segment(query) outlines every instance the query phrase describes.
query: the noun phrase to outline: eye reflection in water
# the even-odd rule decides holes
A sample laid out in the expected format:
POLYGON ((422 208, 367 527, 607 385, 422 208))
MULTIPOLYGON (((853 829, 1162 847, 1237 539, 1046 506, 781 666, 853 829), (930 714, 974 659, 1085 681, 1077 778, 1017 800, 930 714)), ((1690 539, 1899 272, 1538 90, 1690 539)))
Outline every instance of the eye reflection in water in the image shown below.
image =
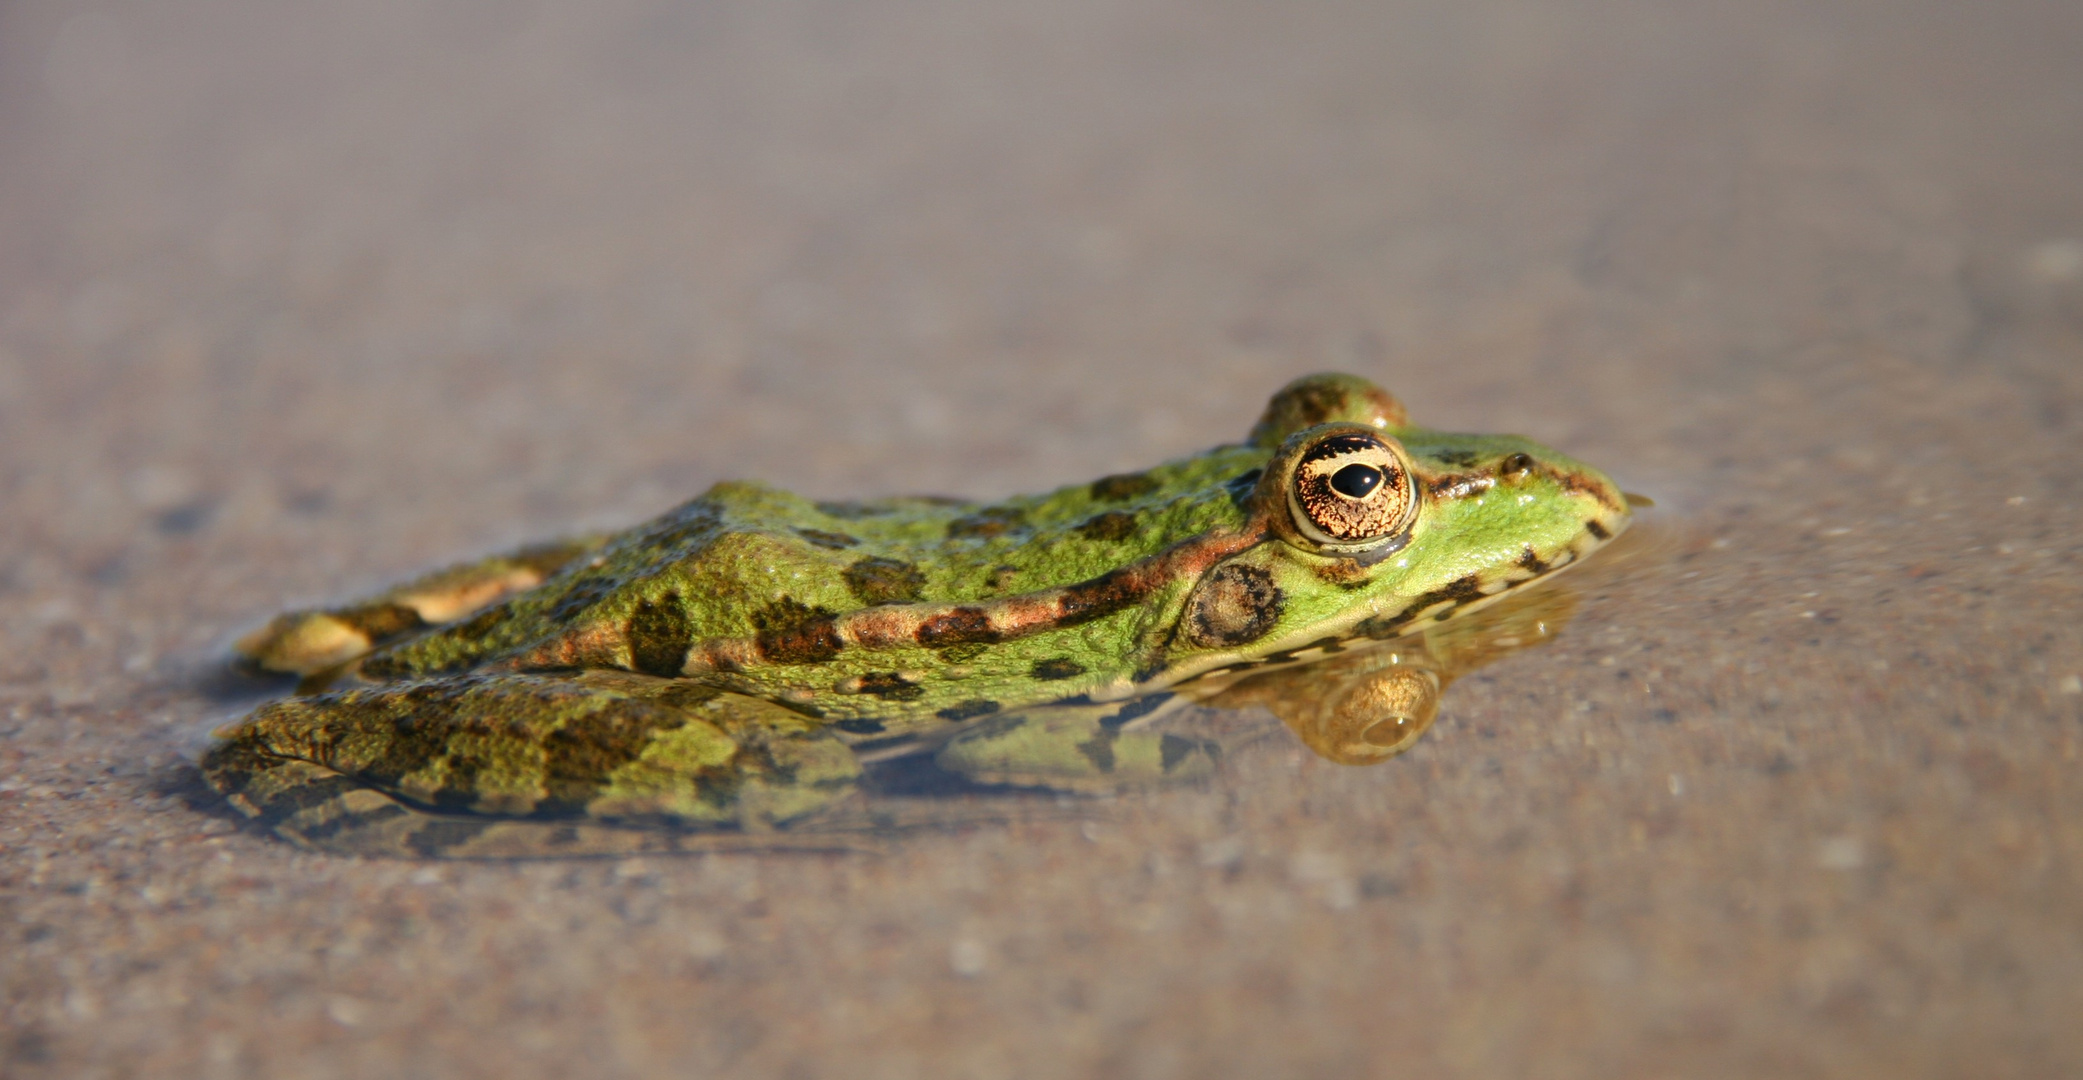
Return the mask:
POLYGON ((1316 663, 1251 675, 1217 691, 1203 702, 1212 708, 1241 709, 1257 706, 1273 713, 1310 749, 1327 760, 1346 765, 1377 765, 1411 748, 1434 723, 1444 691, 1456 679, 1519 650, 1546 643, 1569 621, 1576 607, 1575 595, 1563 587, 1550 587, 1508 598, 1485 610, 1425 632, 1382 642, 1362 643, 1345 652, 1316 663))

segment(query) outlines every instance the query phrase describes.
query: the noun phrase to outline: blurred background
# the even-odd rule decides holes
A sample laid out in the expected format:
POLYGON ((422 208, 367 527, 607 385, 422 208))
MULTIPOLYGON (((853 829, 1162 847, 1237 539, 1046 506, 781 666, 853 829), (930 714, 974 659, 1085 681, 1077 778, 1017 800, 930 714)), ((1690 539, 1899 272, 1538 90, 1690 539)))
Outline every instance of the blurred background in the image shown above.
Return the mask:
POLYGON ((0 1, 0 881, 1 1071, 11 1075, 741 1075, 2052 1076, 2083 1069, 2077 745, 2083 734, 2076 460, 2083 378, 2083 6, 2046 0, 1710 4, 1604 0, 769 2, 372 0, 352 5, 0 1), (1588 583, 1580 622, 1557 646, 1457 687, 1427 744, 1384 770, 1283 763, 1237 795, 1159 801, 1099 838, 1073 827, 946 838, 874 863, 723 856, 660 864, 437 868, 301 857, 212 813, 186 764, 204 729, 239 712, 215 682, 225 640, 288 603, 332 600, 447 560, 559 531, 638 520, 728 477, 758 477, 814 496, 1042 491, 1237 439, 1282 381, 1329 368, 1377 378, 1427 426, 1534 435, 1659 500, 1651 553, 1588 583))

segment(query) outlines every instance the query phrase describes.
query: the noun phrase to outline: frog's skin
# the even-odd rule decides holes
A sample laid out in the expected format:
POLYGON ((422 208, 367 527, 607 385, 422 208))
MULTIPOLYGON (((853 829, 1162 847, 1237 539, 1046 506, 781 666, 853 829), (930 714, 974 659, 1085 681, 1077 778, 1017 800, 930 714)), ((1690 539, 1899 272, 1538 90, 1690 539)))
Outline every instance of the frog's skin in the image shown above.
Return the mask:
POLYGON ((932 497, 821 504, 758 484, 725 483, 647 525, 445 570, 358 605, 282 616, 237 646, 251 665, 306 676, 303 696, 271 704, 226 731, 202 764, 212 784, 288 838, 336 850, 442 854, 504 823, 531 823, 556 851, 674 845, 673 839, 627 840, 630 824, 760 831, 815 817, 854 787, 864 757, 937 749, 943 767, 989 781, 1026 776, 1004 748, 1012 714, 1056 716, 1063 738, 1012 753, 1041 759, 1073 747, 1094 773, 1153 778, 1205 769, 1205 747, 1137 738, 1127 722, 1176 689, 1342 651, 1350 640, 1398 638, 1457 618, 1577 561, 1629 525, 1629 502, 1603 473, 1521 437, 1439 433, 1411 425, 1394 397, 1359 377, 1319 374, 1282 388, 1246 440, 1135 473, 986 505, 932 497))

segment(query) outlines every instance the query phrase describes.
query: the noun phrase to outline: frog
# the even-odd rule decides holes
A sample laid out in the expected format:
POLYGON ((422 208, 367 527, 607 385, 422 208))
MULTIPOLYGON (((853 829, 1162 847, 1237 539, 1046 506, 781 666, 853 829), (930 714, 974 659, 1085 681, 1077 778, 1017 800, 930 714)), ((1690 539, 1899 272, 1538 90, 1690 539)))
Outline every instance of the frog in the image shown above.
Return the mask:
MULTIPOLYGON (((1281 387, 1242 439, 1153 466, 1031 495, 983 501, 922 495, 817 501, 756 482, 726 481, 655 519, 618 532, 583 535, 439 570, 358 602, 282 614, 233 645, 241 666, 300 678, 295 692, 216 732, 200 770, 236 810, 297 845, 341 853, 436 857, 478 852, 583 854, 787 844, 842 816, 873 763, 917 754, 976 784, 1088 790, 1181 782, 1212 774, 1221 746, 1159 729, 1150 719, 1264 671, 1299 667, 1443 628, 1578 563, 1630 526, 1631 502, 1604 472, 1525 437, 1439 431, 1413 424, 1399 398, 1362 376, 1327 372, 1281 387)), ((1406 648, 1360 671, 1337 708, 1342 740, 1373 759, 1406 748, 1437 705, 1438 665, 1405 664, 1406 648)))

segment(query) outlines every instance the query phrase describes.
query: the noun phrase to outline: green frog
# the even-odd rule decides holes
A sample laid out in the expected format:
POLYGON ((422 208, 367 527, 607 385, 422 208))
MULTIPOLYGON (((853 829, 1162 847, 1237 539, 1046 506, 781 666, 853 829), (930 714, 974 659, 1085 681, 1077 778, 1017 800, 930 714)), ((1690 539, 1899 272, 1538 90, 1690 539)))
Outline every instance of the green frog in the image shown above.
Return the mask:
MULTIPOLYGON (((297 696, 268 704, 219 733, 202 771, 233 805, 292 841, 333 851, 424 855, 677 849, 691 835, 775 844, 792 832, 808 835, 858 788, 865 763, 927 753, 942 771, 977 782, 1088 791, 1173 782, 1209 774, 1221 747, 1150 723, 1160 713, 1264 673, 1434 631, 1578 561, 1629 526, 1630 502, 1603 473, 1522 437, 1442 433, 1412 425, 1395 397, 1361 377, 1326 373, 1281 388, 1244 440, 1136 472, 991 504, 928 496, 820 503, 756 483, 728 482, 646 524, 445 569, 354 605, 282 615, 235 646, 249 666, 303 677, 297 696)), ((1430 719, 1441 672, 1391 648, 1356 669, 1334 706, 1336 741, 1370 761, 1406 747, 1430 719)))

